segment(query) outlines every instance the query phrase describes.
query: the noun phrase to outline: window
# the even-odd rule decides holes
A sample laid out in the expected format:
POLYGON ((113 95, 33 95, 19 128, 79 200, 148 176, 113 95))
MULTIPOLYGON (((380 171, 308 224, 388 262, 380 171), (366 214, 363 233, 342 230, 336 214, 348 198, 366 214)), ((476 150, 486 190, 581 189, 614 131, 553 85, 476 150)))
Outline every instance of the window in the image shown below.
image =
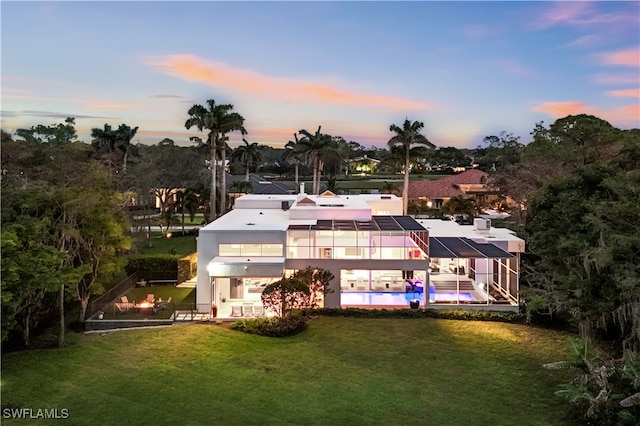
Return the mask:
POLYGON ((283 256, 283 244, 219 244, 219 256, 236 257, 242 256, 257 257, 278 257, 283 256))

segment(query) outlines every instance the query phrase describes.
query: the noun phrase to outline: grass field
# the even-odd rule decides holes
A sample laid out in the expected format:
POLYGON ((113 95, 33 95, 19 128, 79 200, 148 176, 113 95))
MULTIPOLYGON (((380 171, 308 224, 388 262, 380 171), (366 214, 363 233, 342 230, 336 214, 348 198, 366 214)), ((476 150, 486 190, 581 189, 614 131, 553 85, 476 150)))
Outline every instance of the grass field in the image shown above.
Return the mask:
POLYGON ((196 251, 196 237, 191 235, 168 238, 163 237, 160 232, 152 234, 151 239, 152 247, 148 247, 148 242, 145 238, 139 241, 138 245, 140 253, 147 254, 173 254, 186 255, 196 251))
MULTIPOLYGON (((277 339, 244 334, 220 326, 205 324, 179 325, 165 328, 70 336, 73 344, 63 349, 36 350, 4 354, 2 366, 2 408, 67 408, 70 415, 65 424, 209 425, 567 425, 564 405, 552 394, 559 384, 567 381, 573 372, 544 370, 543 363, 567 358, 569 344, 568 335, 520 325, 428 319, 364 319, 324 317, 314 320, 307 331, 291 338, 277 339)), ((39 424, 35 421, 5 420, 3 424, 39 424)))

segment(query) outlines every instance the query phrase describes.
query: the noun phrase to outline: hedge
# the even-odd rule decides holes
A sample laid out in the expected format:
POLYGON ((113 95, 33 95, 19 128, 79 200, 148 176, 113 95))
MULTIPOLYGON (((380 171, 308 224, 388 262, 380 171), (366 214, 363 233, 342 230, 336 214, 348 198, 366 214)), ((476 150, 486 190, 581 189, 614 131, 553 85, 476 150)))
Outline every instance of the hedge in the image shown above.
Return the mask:
POLYGON ((178 261, 181 255, 161 254, 153 255, 133 255, 129 257, 128 262, 125 268, 127 275, 131 275, 137 272, 139 277, 146 280, 159 279, 177 279, 178 275, 178 261))

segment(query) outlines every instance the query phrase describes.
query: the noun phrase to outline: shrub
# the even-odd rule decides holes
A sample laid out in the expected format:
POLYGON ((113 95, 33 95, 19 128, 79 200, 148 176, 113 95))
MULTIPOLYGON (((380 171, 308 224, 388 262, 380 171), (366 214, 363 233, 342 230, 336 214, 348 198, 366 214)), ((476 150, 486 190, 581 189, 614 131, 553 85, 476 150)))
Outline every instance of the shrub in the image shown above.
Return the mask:
POLYGON ((640 355, 630 351, 625 351, 623 359, 612 359, 603 361, 592 355, 589 349, 589 339, 583 339, 577 343, 572 342, 574 351, 569 360, 545 364, 545 368, 555 369, 574 368, 582 372, 569 383, 562 386, 562 390, 556 391, 555 394, 569 402, 577 415, 587 424, 608 425, 640 425, 640 355))
POLYGON ((131 275, 136 272, 138 273, 140 277, 147 280, 157 278, 163 279, 167 276, 177 277, 178 271, 178 263, 179 255, 161 254, 155 255, 133 255, 129 257, 128 262, 125 268, 127 275, 131 275))
POLYGON ((368 318, 432 318, 449 319, 505 322, 514 323, 523 321, 523 316, 514 312, 497 311, 475 310, 451 309, 393 309, 389 310, 385 309, 336 308, 324 308, 315 310, 315 313, 326 316, 338 316, 368 318))
POLYGON ((270 337, 283 337, 295 335, 307 328, 307 320, 300 311, 291 311, 281 317, 258 318, 252 319, 246 319, 233 322, 229 328, 247 333, 270 337))

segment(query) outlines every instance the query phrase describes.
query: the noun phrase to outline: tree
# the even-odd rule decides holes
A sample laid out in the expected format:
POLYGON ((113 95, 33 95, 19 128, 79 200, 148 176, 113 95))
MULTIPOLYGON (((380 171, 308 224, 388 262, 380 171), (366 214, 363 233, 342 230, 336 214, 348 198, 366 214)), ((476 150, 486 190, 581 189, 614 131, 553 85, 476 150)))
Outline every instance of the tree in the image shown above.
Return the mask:
POLYGON ((232 159, 237 160, 243 163, 245 167, 246 177, 245 179, 248 183, 251 166, 256 167, 260 161, 262 157, 261 152, 261 147, 258 143, 254 142, 250 144, 247 140, 243 138, 244 145, 241 145, 233 151, 232 155, 232 159))
POLYGON ((621 347, 635 351, 640 349, 640 224, 637 219, 640 214, 640 138, 630 133, 621 133, 627 136, 622 142, 625 146, 614 159, 581 167, 565 176, 549 182, 533 195, 529 203, 526 228, 529 248, 535 258, 527 262, 524 277, 529 287, 526 297, 529 309, 566 319, 577 327, 583 336, 589 336, 598 331, 620 339, 621 347))
POLYGON ((291 311, 298 310, 308 306, 310 294, 309 288, 306 284, 299 280, 294 278, 281 278, 283 279, 267 285, 263 291, 261 297, 262 303, 266 311, 272 311, 276 316, 281 318, 285 316, 291 311))
POLYGON ((317 131, 313 134, 302 128, 298 133, 303 136, 295 145, 295 149, 311 161, 313 165, 313 194, 319 194, 321 176, 324 166, 325 160, 330 156, 339 155, 338 150, 338 144, 330 135, 321 133, 321 126, 319 126, 317 131))
POLYGON ((16 129, 16 135, 23 138, 27 142, 32 142, 57 146, 75 141, 77 138, 77 133, 75 127, 75 118, 71 117, 65 118, 65 124, 60 123, 47 126, 41 125, 33 126, 28 129, 16 129))
POLYGON ((309 303, 307 307, 311 309, 316 309, 321 307, 320 302, 324 300, 324 296, 334 292, 330 287, 330 282, 334 279, 334 275, 330 271, 318 268, 307 267, 307 268, 296 271, 291 278, 299 281, 306 285, 309 290, 309 303))
POLYGON ((247 181, 236 181, 231 184, 231 189, 238 193, 251 193, 253 189, 251 182, 247 181))
POLYGON ((283 161, 288 162, 293 161, 295 168, 295 180, 296 186, 299 182, 299 165, 301 160, 304 156, 301 149, 297 145, 299 141, 296 133, 294 136, 295 142, 289 140, 285 146, 285 150, 282 157, 283 161))
MULTIPOLYGON (((186 129, 196 126, 200 132, 206 129, 209 131, 206 143, 210 149, 211 155, 211 191, 210 195, 211 209, 214 220, 218 216, 216 207, 217 191, 217 166, 219 157, 224 171, 226 159, 226 134, 235 131, 240 131, 243 136, 247 133, 243 126, 244 119, 240 114, 233 112, 233 105, 229 104, 222 104, 216 105, 214 99, 209 99, 206 107, 195 103, 188 111, 189 118, 185 123, 186 129)), ((226 209, 225 178, 225 174, 222 172, 221 193, 221 210, 223 214, 226 209)))
POLYGON ((92 128, 91 135, 93 139, 92 144, 97 155, 113 168, 118 175, 121 171, 124 176, 126 173, 129 153, 131 149, 131 141, 137 132, 138 127, 132 128, 125 124, 120 124, 118 128, 114 130, 109 124, 105 124, 103 129, 97 128, 92 128))
POLYGON ((479 168, 487 172, 493 172, 497 170, 502 170, 507 166, 519 162, 524 145, 519 142, 519 138, 510 133, 502 131, 499 136, 493 135, 485 137, 483 141, 487 146, 483 148, 479 147, 475 150, 475 155, 474 162, 478 164, 479 168))
POLYGON ((458 215, 463 215, 467 217, 466 223, 472 223, 476 213, 477 207, 474 199, 470 198, 466 198, 461 195, 450 198, 444 203, 441 208, 441 213, 448 214, 453 216, 458 215))
POLYGON ((430 141, 419 132, 424 126, 423 122, 415 121, 413 123, 406 119, 401 128, 393 123, 390 127, 390 131, 396 134, 389 140, 387 145, 391 149, 397 149, 402 155, 404 159, 404 181, 402 197, 403 197, 403 214, 407 214, 410 165, 411 159, 423 156, 425 148, 430 149, 436 148, 430 141))

